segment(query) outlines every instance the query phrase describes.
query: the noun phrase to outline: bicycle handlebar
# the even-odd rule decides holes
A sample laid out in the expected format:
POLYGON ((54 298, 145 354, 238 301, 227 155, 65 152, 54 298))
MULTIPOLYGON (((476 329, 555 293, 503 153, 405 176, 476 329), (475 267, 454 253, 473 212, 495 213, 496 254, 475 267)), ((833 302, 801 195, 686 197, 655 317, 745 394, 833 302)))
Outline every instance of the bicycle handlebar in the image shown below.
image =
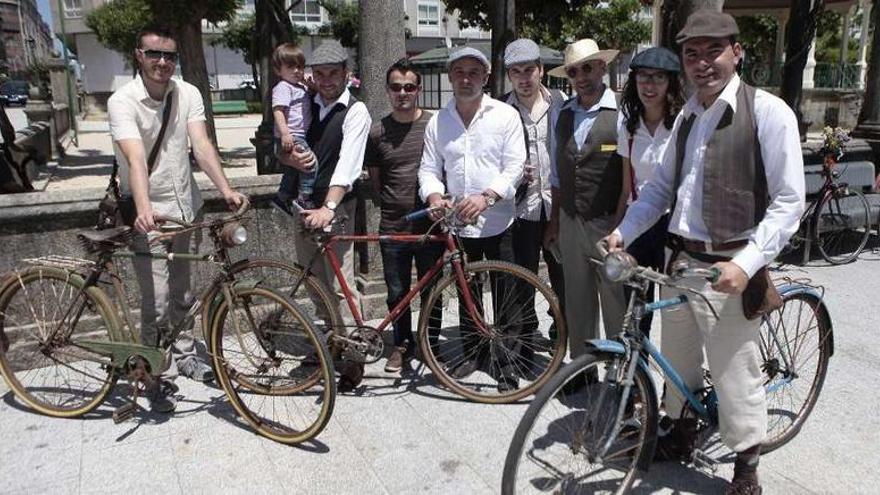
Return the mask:
MULTIPOLYGON (((237 210, 229 215, 223 217, 214 223, 224 223, 236 220, 249 210, 251 205, 249 200, 245 195, 237 210)), ((175 217, 161 215, 157 215, 154 217, 157 222, 165 222, 174 224, 184 228, 197 228, 208 223, 209 222, 199 223, 190 223, 175 217)))
POLYGON ((433 207, 427 207, 427 208, 416 210, 409 213, 404 216, 404 221, 410 222, 423 219, 428 217, 432 211, 436 209, 433 207))

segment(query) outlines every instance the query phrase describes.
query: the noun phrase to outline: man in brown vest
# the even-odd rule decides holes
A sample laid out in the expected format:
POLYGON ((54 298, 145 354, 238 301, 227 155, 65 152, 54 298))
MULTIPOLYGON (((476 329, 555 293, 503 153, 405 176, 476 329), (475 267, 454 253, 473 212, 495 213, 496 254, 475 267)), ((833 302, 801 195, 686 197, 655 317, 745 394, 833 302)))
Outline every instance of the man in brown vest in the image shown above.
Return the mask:
POLYGON ((600 50, 593 39, 584 39, 567 46, 563 65, 547 73, 557 77, 568 77, 577 95, 566 102, 551 118, 553 129, 551 137, 551 217, 544 236, 545 246, 551 246, 558 238, 564 270, 565 306, 571 358, 585 353, 585 341, 598 338, 599 304, 607 335, 615 335, 620 329, 625 308, 623 286, 607 280, 591 259, 600 257, 595 244, 612 231, 622 188, 621 159, 617 152, 617 105, 615 95, 603 82, 607 64, 616 57, 618 50, 600 50))
MULTIPOLYGON (((742 56, 742 47, 736 40, 738 29, 733 17, 713 10, 700 10, 690 16, 678 37, 685 70, 696 91, 678 117, 664 161, 614 233, 607 238, 610 247, 617 250, 649 228, 668 208, 672 210, 668 233, 673 240, 674 261, 683 260, 696 267, 715 266, 721 273, 716 283, 692 279, 682 282, 705 295, 719 314, 717 319, 703 301, 691 297, 688 304, 662 312, 662 351, 693 391, 704 386, 702 365, 704 350, 719 402, 720 433, 725 444, 737 454, 733 479, 727 490, 728 494, 761 494, 757 474, 758 459, 767 428, 767 408, 758 348, 761 318, 746 319, 743 302, 766 274, 765 267, 775 258, 797 227, 804 207, 803 164, 796 118, 781 99, 742 83, 734 71, 742 56)), ((658 443, 658 454, 666 458, 689 457, 695 421, 679 418, 683 400, 679 393, 666 394, 667 413, 675 420, 673 431, 658 443)), ((665 289, 662 297, 675 297, 679 291, 665 289)))

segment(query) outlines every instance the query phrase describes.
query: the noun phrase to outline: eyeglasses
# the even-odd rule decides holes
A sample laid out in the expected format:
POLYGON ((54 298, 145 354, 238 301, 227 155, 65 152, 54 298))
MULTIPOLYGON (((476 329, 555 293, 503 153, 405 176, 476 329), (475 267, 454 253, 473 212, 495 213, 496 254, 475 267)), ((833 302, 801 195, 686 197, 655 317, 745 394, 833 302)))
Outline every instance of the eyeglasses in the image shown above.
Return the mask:
POLYGON ((640 72, 636 72, 635 77, 637 83, 645 83, 662 84, 668 82, 669 78, 667 73, 663 72, 649 73, 640 72))
POLYGON ((140 52, 147 58, 153 61, 165 60, 167 62, 171 63, 175 63, 178 59, 178 54, 177 52, 148 49, 147 50, 139 49, 140 52))
POLYGON ((407 93, 414 93, 419 89, 419 85, 411 83, 402 84, 398 83, 392 83, 388 85, 388 89, 392 92, 397 93, 403 90, 407 93))

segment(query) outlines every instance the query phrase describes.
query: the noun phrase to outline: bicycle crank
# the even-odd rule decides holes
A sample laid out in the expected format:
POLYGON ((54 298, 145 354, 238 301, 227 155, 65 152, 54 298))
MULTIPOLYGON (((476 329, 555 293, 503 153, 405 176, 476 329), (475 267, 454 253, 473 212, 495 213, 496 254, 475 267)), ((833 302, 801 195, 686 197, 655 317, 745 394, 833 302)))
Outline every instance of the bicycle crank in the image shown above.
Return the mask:
POLYGON ((348 337, 335 336, 334 339, 344 344, 343 358, 347 360, 367 364, 371 364, 376 362, 383 357, 385 350, 385 344, 380 333, 372 328, 361 327, 352 331, 348 337))

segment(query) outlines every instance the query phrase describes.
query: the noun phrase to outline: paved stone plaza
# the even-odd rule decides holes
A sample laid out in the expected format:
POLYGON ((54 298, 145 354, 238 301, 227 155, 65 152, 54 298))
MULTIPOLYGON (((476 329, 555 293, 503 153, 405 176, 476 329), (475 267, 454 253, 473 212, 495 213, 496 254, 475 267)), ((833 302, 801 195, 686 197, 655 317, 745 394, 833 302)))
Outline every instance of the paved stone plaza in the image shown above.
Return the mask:
MULTIPOLYGON (((429 373, 419 370, 401 377, 383 373, 379 362, 371 367, 362 386, 353 394, 339 395, 332 420, 316 441, 296 448, 280 445, 254 435, 243 422, 237 421, 221 390, 183 379, 179 381, 183 397, 174 416, 160 416, 142 412, 136 419, 116 426, 108 416, 118 396, 92 418, 67 420, 44 417, 23 409, 4 385, 0 385, 0 493, 217 493, 292 493, 315 494, 432 493, 470 494, 499 492, 502 469, 509 440, 526 404, 490 406, 465 402, 437 387, 429 373)), ((835 351, 820 400, 800 435, 788 445, 762 459, 762 476, 767 494, 833 493, 838 494, 875 493, 880 479, 876 466, 880 464, 880 436, 876 414, 880 405, 875 385, 880 379, 880 354, 876 340, 880 314, 875 308, 880 287, 880 255, 868 252, 856 263, 839 267, 792 267, 783 273, 796 278, 808 277, 828 288, 826 298, 835 326, 835 351)), ((720 493, 732 471, 731 456, 724 456, 716 474, 666 464, 654 467, 645 477, 636 493, 720 493)))

